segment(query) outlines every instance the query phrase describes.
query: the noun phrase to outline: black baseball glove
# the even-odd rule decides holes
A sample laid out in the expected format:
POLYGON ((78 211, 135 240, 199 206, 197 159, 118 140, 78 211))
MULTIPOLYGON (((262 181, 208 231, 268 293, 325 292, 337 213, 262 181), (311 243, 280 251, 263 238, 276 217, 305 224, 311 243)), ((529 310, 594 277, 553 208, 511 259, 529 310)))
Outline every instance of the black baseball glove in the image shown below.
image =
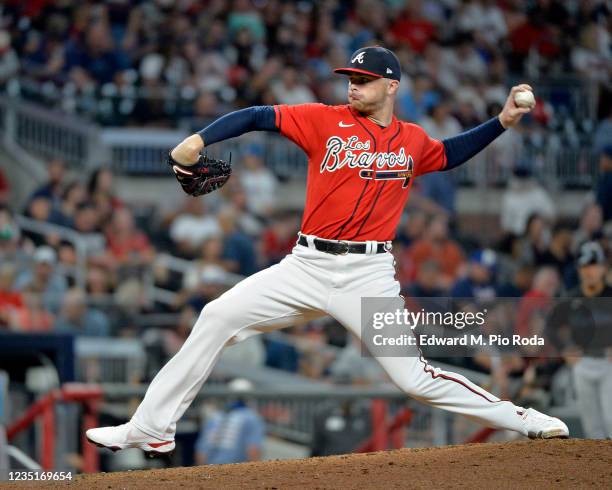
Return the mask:
POLYGON ((204 195, 214 191, 225 185, 231 175, 232 170, 231 165, 231 154, 228 162, 221 160, 210 158, 205 155, 201 155, 197 162, 192 165, 184 165, 176 162, 169 153, 167 162, 170 166, 185 193, 194 196, 204 195))

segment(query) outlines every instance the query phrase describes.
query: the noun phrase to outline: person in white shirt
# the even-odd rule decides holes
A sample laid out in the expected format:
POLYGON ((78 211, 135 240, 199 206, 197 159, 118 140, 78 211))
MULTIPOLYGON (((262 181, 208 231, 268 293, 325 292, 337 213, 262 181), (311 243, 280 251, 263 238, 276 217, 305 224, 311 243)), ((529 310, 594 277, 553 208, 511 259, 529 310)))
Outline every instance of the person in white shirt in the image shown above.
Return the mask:
POLYGON ((258 216, 267 216, 273 211, 276 203, 276 194, 278 186, 278 182, 272 172, 265 167, 263 160, 263 147, 258 144, 252 144, 247 149, 243 159, 244 166, 240 173, 240 178, 242 186, 245 192, 249 211, 258 216))
POLYGON ((521 236, 525 231, 527 223, 530 216, 536 214, 550 221, 554 219, 556 214, 553 200, 547 192, 535 179, 531 178, 531 174, 529 170, 524 168, 519 168, 514 171, 515 177, 510 182, 509 186, 502 196, 501 211, 501 226, 504 231, 515 236, 521 236))
POLYGON ((297 70, 292 67, 287 67, 283 69, 281 79, 273 83, 271 87, 273 93, 278 103, 292 105, 296 104, 311 103, 316 101, 315 96, 309 88, 299 80, 299 76, 297 70))
POLYGON ((207 214, 204 205, 204 200, 186 197, 183 208, 172 221, 169 231, 170 237, 179 250, 188 254, 194 252, 207 239, 220 235, 221 231, 215 214, 207 214))

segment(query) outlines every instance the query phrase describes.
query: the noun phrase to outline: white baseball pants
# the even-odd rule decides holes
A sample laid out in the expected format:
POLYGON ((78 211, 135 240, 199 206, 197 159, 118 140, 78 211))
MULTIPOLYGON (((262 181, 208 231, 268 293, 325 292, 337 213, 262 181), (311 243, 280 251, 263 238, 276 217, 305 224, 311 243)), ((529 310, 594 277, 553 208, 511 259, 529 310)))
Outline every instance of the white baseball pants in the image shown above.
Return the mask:
MULTIPOLYGON (((361 297, 397 297, 401 289, 395 278, 394 258, 391 253, 333 255, 296 244, 292 254, 284 258, 280 263, 247 278, 206 306, 201 313, 190 335, 180 350, 159 372, 151 383, 142 402, 132 418, 132 423, 145 433, 164 440, 173 440, 177 422, 194 399, 213 368, 223 348, 233 337, 255 331, 267 331, 293 325, 300 321, 331 315, 356 335, 360 336, 361 297)), ((460 414, 487 426, 524 432, 521 418, 516 411, 521 409, 508 401, 501 400, 457 374, 442 371, 429 365, 416 354, 412 357, 378 357, 377 359, 395 384, 407 394, 425 403, 460 414)))
POLYGON ((612 384, 612 362, 606 358, 583 357, 573 367, 574 380, 581 422, 585 437, 593 439, 601 439, 612 438, 612 384))

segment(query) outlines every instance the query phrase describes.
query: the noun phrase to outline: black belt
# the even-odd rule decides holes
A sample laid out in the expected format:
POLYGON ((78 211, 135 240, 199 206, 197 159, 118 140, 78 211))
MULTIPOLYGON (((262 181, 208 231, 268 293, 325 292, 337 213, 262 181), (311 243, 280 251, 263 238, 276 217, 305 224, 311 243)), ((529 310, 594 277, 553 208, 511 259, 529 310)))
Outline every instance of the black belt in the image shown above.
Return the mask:
MULTIPOLYGON (((344 241, 337 241, 314 238, 313 242, 316 250, 336 255, 344 255, 350 253, 365 254, 367 250, 367 243, 352 243, 344 241)), ((386 243, 378 242, 376 249, 376 254, 388 252, 386 243)), ((297 244, 309 247, 308 241, 304 235, 300 235, 297 244)))

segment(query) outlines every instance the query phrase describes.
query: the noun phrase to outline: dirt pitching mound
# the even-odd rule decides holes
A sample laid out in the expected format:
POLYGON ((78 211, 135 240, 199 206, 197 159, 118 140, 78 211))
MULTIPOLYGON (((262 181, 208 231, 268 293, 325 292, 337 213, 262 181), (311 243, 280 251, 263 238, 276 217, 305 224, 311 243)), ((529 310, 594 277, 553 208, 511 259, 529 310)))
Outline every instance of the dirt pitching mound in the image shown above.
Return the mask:
POLYGON ((612 479, 612 441, 575 440, 525 441, 500 444, 478 444, 420 449, 406 449, 373 453, 295 460, 252 463, 87 475, 80 476, 66 486, 81 489, 111 489, 196 488, 221 490, 240 489, 351 489, 464 488, 548 488, 552 487, 575 488, 579 487, 608 488, 612 479))

